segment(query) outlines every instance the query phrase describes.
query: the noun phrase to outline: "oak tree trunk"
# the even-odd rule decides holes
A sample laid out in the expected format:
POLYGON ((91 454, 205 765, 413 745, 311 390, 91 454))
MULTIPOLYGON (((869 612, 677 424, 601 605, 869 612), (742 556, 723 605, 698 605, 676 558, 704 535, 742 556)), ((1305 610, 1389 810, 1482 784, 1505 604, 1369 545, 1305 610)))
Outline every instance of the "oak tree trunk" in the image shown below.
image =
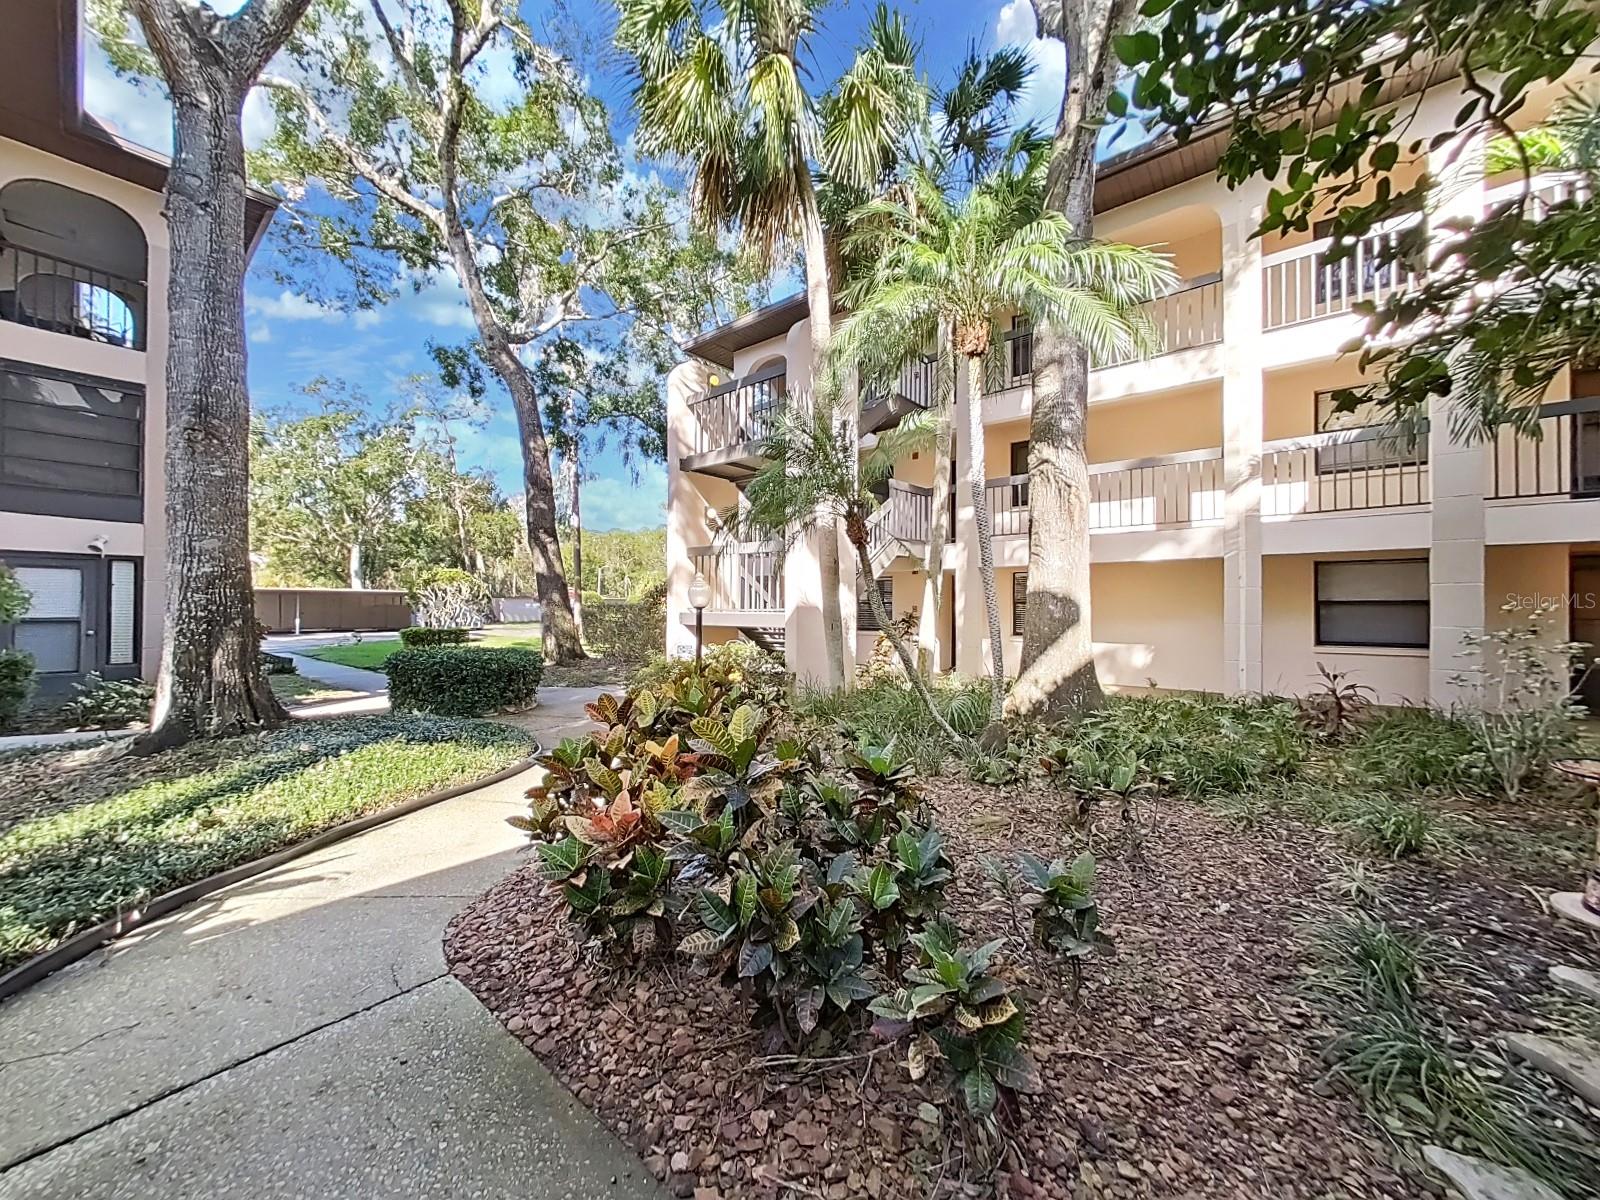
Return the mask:
POLYGON ((585 657, 562 563, 557 533, 553 473, 533 381, 513 348, 497 337, 485 337, 486 344, 492 346, 489 360, 512 396, 523 452, 525 506, 529 540, 535 572, 536 591, 540 604, 543 637, 553 663, 577 662, 585 657))
POLYGON ((992 519, 987 501, 982 428, 983 369, 981 356, 968 356, 967 363, 969 386, 969 485, 973 504, 991 658, 990 725, 1001 721, 1005 693, 1004 645, 1002 639, 998 596, 994 565, 992 519))
MULTIPOLYGON (((1086 454, 1088 354, 1071 330, 1045 324, 1035 331, 1033 358, 1035 368, 1029 454, 1030 527, 1028 580, 1021 670, 1007 701, 1006 714, 1015 717, 1070 717, 1098 707, 1105 701, 1093 658, 1090 579, 1089 482, 1086 454)), ((1117 67, 1112 48, 1115 37, 1132 27, 1138 0, 1033 0, 1040 34, 1063 42, 1071 68, 1054 138, 1047 187, 1047 205, 1064 215, 1078 238, 1092 237, 1096 146, 1117 67)))
POLYGON ((166 592, 162 654, 150 731, 134 741, 133 753, 152 753, 199 737, 224 736, 279 724, 287 718, 261 673, 248 550, 249 409, 243 300, 247 245, 245 231, 245 173, 241 123, 243 101, 258 72, 306 7, 307 0, 261 1, 228 19, 172 0, 136 0, 135 11, 164 72, 173 99, 174 147, 164 200, 170 248, 166 377, 166 592))
POLYGON ((348 584, 350 588, 362 591, 365 587, 363 572, 362 549, 360 541, 353 541, 349 547, 348 560, 348 584))

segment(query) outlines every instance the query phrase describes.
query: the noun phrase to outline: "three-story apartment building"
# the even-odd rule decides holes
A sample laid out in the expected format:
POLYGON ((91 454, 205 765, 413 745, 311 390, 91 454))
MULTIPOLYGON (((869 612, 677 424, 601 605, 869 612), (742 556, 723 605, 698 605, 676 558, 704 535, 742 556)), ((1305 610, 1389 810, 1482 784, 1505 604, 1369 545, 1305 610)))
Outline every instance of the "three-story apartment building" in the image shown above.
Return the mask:
MULTIPOLYGON (((165 559, 163 482, 167 288, 184 284, 170 279, 163 200, 166 160, 119 139, 82 110, 79 0, 34 0, 7 6, 0 49, 0 294, 0 555, 32 594, 31 607, 18 624, 0 628, 0 644, 32 652, 43 691, 55 690, 91 671, 113 678, 153 673, 160 645, 165 559)), ((272 213, 270 198, 254 196, 247 202, 247 229, 252 242, 262 234, 272 213)))
MULTIPOLYGON (((1332 390, 1362 382, 1355 355, 1342 349, 1365 330, 1353 306, 1409 284, 1423 262, 1378 262, 1374 252, 1401 227, 1381 229, 1351 257, 1329 262, 1322 225, 1302 235, 1255 238, 1269 183, 1260 180, 1231 191, 1213 177, 1221 132, 1180 147, 1164 140, 1102 163, 1097 184, 1097 234, 1165 251, 1183 283, 1148 307, 1162 342, 1155 358, 1099 364, 1090 377, 1088 437, 1092 493, 1092 626, 1101 680, 1116 687, 1300 694, 1315 684, 1319 662, 1375 689, 1385 702, 1454 700, 1462 635, 1514 619, 1502 609, 1568 596, 1553 635, 1600 643, 1600 573, 1600 375, 1572 371, 1544 406, 1537 441, 1506 431, 1488 445, 1453 440, 1445 409, 1430 415, 1426 435, 1407 445, 1332 409, 1332 390)), ((805 393, 811 370, 804 299, 795 296, 702 335, 669 379, 669 653, 693 650, 688 585, 698 571, 711 583, 707 641, 744 635, 783 649, 802 677, 824 673, 815 546, 730 545, 716 536, 716 517, 760 465, 760 438, 775 406, 805 393)), ((986 366, 982 446, 958 434, 954 497, 933 497, 928 453, 903 461, 875 520, 874 581, 898 615, 923 603, 922 564, 933 503, 954 504, 954 536, 943 549, 944 599, 936 624, 940 665, 967 674, 986 672, 989 655, 967 467, 980 455, 992 514, 1008 670, 1019 665, 1030 526, 1027 447, 1032 399, 1030 334, 1024 324, 1001 317, 1007 334, 986 366)), ((1482 146, 1451 144, 1399 169, 1445 180, 1439 216, 1471 216, 1500 201, 1517 182, 1484 177, 1482 146)), ((892 395, 864 412, 865 431, 929 401, 926 367, 909 363, 892 395)), ((1461 97, 1452 84, 1422 94, 1413 136, 1449 129, 1461 97)), ((1533 185, 1547 201, 1570 196, 1578 180, 1549 174, 1533 185)), ((955 429, 965 431, 970 396, 958 381, 955 429)), ((850 643, 861 656, 875 635, 856 624, 850 643)), ((1537 122, 1554 96, 1530 102, 1524 120, 1537 122)), ((855 581, 847 582, 846 622, 857 615, 855 581)))

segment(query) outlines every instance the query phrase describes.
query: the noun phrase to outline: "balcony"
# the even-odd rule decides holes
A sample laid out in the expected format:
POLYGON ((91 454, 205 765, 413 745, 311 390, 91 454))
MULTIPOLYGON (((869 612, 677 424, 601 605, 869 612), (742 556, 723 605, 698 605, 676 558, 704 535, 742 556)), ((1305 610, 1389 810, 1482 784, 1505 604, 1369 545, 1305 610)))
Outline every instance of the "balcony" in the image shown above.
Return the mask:
POLYGON ((750 478, 764 464, 760 444, 773 432, 775 421, 786 400, 786 367, 782 363, 718 387, 689 405, 693 428, 691 450, 681 460, 682 469, 737 482, 750 478))
POLYGON ((0 320, 101 343, 137 350, 145 350, 145 283, 18 246, 0 238, 0 320))
POLYGON ((933 503, 933 489, 890 479, 888 483, 888 494, 868 520, 868 554, 879 574, 901 554, 919 554, 924 553, 931 534, 933 503))
POLYGON ((1351 254, 1332 259, 1333 238, 1324 238, 1262 257, 1264 328, 1269 331, 1352 311, 1357 302, 1381 303, 1391 294, 1412 284, 1421 276, 1399 255, 1407 231, 1418 228, 1419 218, 1409 217, 1390 223, 1360 241, 1351 254))
POLYGON ((688 548, 694 571, 704 576, 712 591, 707 612, 734 619, 712 623, 737 624, 742 619, 764 616, 769 624, 772 614, 782 614, 785 610, 781 546, 775 542, 750 542, 688 548))
MULTIPOLYGON (((1220 521, 1225 513, 1221 450, 1214 448, 1133 460, 1090 465, 1090 532, 1132 531, 1206 524, 1220 521)), ((1025 536, 1030 532, 1029 477, 1025 474, 987 480, 986 493, 995 537, 1025 536)))
POLYGON ((862 387, 861 392, 861 433, 875 433, 893 427, 911 413, 932 407, 937 398, 937 359, 931 355, 922 355, 903 364, 894 383, 886 387, 862 387))
POLYGON ((1269 442, 1263 446, 1261 512, 1264 517, 1289 517, 1307 514, 1351 512, 1424 505, 1431 500, 1425 433, 1413 443, 1391 435, 1384 428, 1361 428, 1269 442))
POLYGON ((1542 406, 1538 439, 1523 435, 1502 426, 1489 450, 1491 461, 1490 499, 1502 500, 1558 498, 1591 499, 1600 497, 1600 398, 1583 398, 1542 406))
MULTIPOLYGON (((1222 315, 1222 290, 1220 273, 1189 279, 1171 292, 1142 306, 1154 327, 1157 357, 1221 342, 1223 334, 1222 315)), ((1142 357, 1129 351, 1094 363, 1095 370, 1130 364, 1142 357)))

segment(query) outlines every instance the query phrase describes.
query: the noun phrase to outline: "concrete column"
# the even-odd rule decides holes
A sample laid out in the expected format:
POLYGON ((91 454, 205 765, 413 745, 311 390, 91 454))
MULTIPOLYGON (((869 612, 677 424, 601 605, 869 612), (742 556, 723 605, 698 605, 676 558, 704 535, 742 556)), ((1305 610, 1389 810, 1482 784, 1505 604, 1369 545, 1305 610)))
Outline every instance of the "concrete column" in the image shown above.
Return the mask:
POLYGON ((702 362, 692 361, 677 365, 667 376, 667 485, 668 491, 666 561, 668 578, 664 653, 674 657, 692 657, 694 652, 693 613, 687 601, 687 590, 695 572, 687 551, 690 545, 705 544, 704 504, 698 490, 680 469, 680 459, 692 449, 694 417, 688 403, 708 389, 711 370, 702 362), (692 624, 684 624, 685 614, 692 624))
MULTIPOLYGON (((819 685, 827 683, 828 659, 822 614, 823 595, 820 552, 823 537, 833 537, 839 547, 841 583, 840 604, 844 627, 844 662, 847 679, 853 678, 855 667, 856 614, 855 556, 841 529, 816 530, 794 540, 787 550, 784 567, 785 607, 784 621, 785 657, 789 668, 804 682, 819 685)), ((790 404, 809 405, 812 399, 812 359, 808 318, 792 326, 786 338, 786 368, 790 404)))
MULTIPOLYGON (((1429 408, 1430 546, 1429 701, 1444 706, 1466 699, 1466 690, 1451 682, 1465 664, 1459 657, 1462 635, 1483 631, 1485 620, 1485 495, 1488 476, 1488 447, 1482 443, 1468 444, 1450 436, 1450 400, 1436 397, 1429 408)), ((1427 170, 1437 181, 1429 217, 1433 224, 1454 217, 1477 218, 1483 210, 1483 146, 1481 137, 1470 141, 1456 139, 1428 154, 1427 170)), ((1435 231, 1430 238, 1436 244, 1449 236, 1435 231)))
POLYGON ((953 659, 955 672, 968 676, 988 676, 991 660, 988 641, 983 579, 977 544, 977 532, 968 475, 975 454, 982 463, 985 455, 985 445, 972 446, 968 432, 972 399, 967 381, 965 360, 958 358, 954 393, 955 454, 954 458, 955 510, 954 534, 956 551, 953 571, 956 639, 953 659))
POLYGON ((1262 622, 1261 475, 1264 391, 1259 354, 1263 322, 1261 246, 1252 236, 1259 223, 1264 185, 1254 184, 1234 194, 1230 207, 1222 213, 1223 371, 1222 407, 1224 484, 1226 491, 1223 536, 1223 686, 1230 691, 1253 693, 1262 690, 1262 622))

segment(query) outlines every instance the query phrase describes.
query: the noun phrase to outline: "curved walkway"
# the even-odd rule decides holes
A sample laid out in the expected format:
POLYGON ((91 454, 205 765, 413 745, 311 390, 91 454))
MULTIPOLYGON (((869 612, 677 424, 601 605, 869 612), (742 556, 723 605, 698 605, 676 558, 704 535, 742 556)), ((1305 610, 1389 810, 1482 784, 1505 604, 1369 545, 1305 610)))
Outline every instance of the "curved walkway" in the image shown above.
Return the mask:
MULTIPOLYGON (((0 1006, 0 1198, 530 1197, 534 1200, 643 1200, 661 1195, 637 1157, 602 1128, 446 971, 440 939, 449 918, 521 860, 523 840, 503 819, 523 809, 527 774, 436 805, 226 890, 113 945, 0 1006)), ((548 743, 585 724, 581 705, 600 689, 553 689, 522 722, 548 743)))

